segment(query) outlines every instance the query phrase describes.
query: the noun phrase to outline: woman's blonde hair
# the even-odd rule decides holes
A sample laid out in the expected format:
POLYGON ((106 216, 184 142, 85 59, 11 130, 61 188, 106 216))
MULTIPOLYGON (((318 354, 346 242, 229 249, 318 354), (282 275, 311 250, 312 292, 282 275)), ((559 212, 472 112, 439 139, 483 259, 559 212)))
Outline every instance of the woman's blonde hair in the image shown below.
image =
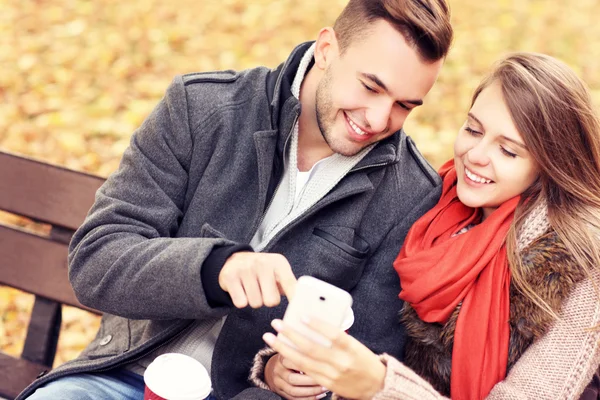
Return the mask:
POLYGON ((539 167, 539 178, 524 194, 515 214, 515 219, 507 238, 507 247, 513 282, 520 291, 549 313, 557 316, 524 279, 523 268, 517 249, 517 235, 526 217, 541 200, 547 204, 549 223, 576 262, 591 279, 591 271, 600 265, 600 123, 594 109, 588 88, 567 65, 550 56, 534 53, 515 53, 498 62, 474 93, 473 102, 485 87, 497 82, 501 85, 504 99, 516 127, 539 167))

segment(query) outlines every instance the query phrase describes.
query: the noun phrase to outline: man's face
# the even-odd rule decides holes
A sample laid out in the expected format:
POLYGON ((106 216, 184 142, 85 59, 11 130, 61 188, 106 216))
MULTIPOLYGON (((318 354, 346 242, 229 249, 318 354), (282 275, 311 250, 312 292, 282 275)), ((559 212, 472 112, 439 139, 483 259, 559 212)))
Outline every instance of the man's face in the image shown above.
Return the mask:
POLYGON ((422 60, 415 49, 408 45, 403 36, 383 19, 372 23, 372 27, 362 37, 351 42, 344 53, 340 55, 335 38, 327 56, 327 65, 316 92, 316 118, 323 137, 333 152, 348 156, 354 155, 367 146, 390 136, 401 128, 412 109, 420 105, 434 83, 442 65, 442 59, 432 63, 422 60))

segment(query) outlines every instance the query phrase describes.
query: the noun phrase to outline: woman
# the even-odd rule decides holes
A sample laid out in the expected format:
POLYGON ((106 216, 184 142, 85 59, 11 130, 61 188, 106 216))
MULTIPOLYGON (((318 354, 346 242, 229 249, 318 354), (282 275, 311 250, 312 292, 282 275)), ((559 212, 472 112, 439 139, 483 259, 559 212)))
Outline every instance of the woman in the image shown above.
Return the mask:
POLYGON ((600 307, 598 285, 600 278, 600 128, 586 87, 567 66, 549 56, 520 52, 500 61, 475 92, 468 117, 454 144, 455 157, 440 169, 444 189, 439 203, 413 225, 394 264, 402 285, 400 296, 406 302, 402 315, 409 337, 403 364, 387 355, 377 356, 350 336, 319 321, 306 321, 309 326, 329 339, 331 346, 321 346, 305 339, 276 319, 272 326, 295 343, 297 350, 284 344, 269 332, 263 339, 289 363, 341 397, 361 399, 437 399, 447 397, 458 400, 523 398, 578 399, 600 366, 600 307))

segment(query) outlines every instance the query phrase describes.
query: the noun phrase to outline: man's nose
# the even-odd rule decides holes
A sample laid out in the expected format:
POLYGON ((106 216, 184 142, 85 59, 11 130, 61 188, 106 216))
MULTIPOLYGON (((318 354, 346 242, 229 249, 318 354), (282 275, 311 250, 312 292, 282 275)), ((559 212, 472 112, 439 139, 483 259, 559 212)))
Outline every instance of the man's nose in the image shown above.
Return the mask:
POLYGON ((368 110, 366 117, 370 130, 376 133, 380 133, 386 131, 390 124, 391 115, 393 107, 393 102, 385 101, 380 101, 373 105, 373 107, 368 110))

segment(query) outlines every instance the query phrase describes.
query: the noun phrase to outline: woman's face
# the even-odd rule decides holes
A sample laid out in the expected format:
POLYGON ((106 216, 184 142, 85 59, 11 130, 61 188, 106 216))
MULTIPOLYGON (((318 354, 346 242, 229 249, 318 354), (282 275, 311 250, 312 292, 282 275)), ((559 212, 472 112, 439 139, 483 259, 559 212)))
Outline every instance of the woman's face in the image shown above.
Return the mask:
POLYGON ((492 83, 479 94, 468 115, 468 119, 459 132, 454 145, 454 159, 458 178, 457 189, 459 200, 467 206, 483 209, 484 219, 504 202, 522 193, 534 182, 538 175, 538 169, 536 164, 524 143, 521 134, 517 131, 503 97, 500 84, 492 83))

